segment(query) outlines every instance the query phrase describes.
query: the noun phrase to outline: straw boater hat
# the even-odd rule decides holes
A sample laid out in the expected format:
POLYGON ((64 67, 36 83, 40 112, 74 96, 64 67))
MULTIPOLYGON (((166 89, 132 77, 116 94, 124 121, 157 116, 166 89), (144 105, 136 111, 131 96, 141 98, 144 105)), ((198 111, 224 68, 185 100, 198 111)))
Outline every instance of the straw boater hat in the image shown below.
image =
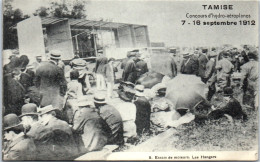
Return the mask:
POLYGON ((60 109, 55 108, 51 105, 47 105, 49 106, 46 106, 42 108, 38 109, 38 111, 39 115, 43 115, 52 111, 56 111, 60 109))
POLYGON ((98 93, 94 95, 94 103, 96 103, 105 104, 105 102, 106 104, 105 95, 98 93))
POLYGON ((9 114, 5 116, 4 117, 4 129, 5 131, 8 130, 12 129, 21 130, 23 129, 23 125, 19 119, 19 117, 15 114, 9 114))
POLYGON ((79 98, 78 98, 77 102, 77 106, 81 107, 84 106, 94 106, 94 104, 92 100, 91 102, 87 96, 83 96, 79 98))
POLYGON ((139 97, 144 96, 143 91, 144 93, 144 86, 142 85, 136 85, 135 88, 135 95, 139 97))
POLYGON ((38 116, 36 115, 38 115, 37 110, 37 105, 33 103, 27 103, 29 104, 25 104, 24 107, 23 105, 21 110, 22 114, 18 117, 22 118, 20 117, 31 115, 29 116, 34 115, 38 116))
POLYGON ((50 50, 50 59, 60 60, 61 58, 61 51, 56 50, 52 50, 51 52, 50 50))

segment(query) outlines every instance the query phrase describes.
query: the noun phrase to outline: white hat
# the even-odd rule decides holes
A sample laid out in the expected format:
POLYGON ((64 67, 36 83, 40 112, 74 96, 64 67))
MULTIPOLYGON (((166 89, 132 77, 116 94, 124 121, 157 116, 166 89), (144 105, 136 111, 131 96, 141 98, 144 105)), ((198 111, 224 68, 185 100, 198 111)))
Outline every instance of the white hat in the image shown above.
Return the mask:
POLYGON ((105 95, 98 93, 97 92, 94 96, 94 103, 106 104, 104 103, 106 103, 105 96, 105 95))
POLYGON ((58 60, 61 59, 61 51, 57 50, 54 50, 50 51, 50 59, 54 59, 58 60))
POLYGON ((78 101, 77 106, 94 106, 94 104, 92 100, 91 102, 87 96, 83 96, 79 98, 78 97, 77 103, 78 101))
POLYGON ((143 91, 144 93, 144 86, 142 85, 136 85, 135 88, 136 92, 135 93, 136 96, 140 96, 138 97, 144 96, 143 91))

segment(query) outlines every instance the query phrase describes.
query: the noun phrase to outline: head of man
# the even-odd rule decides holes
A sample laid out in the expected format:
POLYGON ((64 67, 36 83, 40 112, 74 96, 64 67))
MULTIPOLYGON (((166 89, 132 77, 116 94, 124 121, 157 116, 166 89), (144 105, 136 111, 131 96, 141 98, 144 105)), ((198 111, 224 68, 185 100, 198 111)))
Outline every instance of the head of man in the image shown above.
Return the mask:
POLYGON ((106 105, 106 101, 105 96, 104 94, 96 93, 94 96, 94 104, 96 108, 98 108, 102 106, 106 105))
POLYGON ((51 118, 56 117, 56 111, 59 110, 55 108, 51 105, 47 105, 49 106, 46 106, 42 108, 40 108, 38 112, 39 114, 39 118, 40 116, 39 120, 42 121, 46 122, 50 120, 51 118))
POLYGON ((61 59, 61 51, 57 50, 52 50, 54 51, 50 51, 50 61, 54 62, 55 64, 59 64, 58 63, 61 59))
POLYGON ((36 61, 39 63, 43 62, 42 61, 42 56, 36 56, 36 61))
POLYGON ((258 52, 256 51, 251 51, 249 52, 248 53, 248 58, 251 60, 258 60, 258 52))
POLYGON ((29 60, 28 56, 24 55, 22 55, 22 57, 21 55, 19 59, 20 61, 20 65, 22 69, 25 69, 29 62, 29 60))
POLYGON ((113 65, 113 64, 115 60, 114 58, 110 58, 108 61, 109 64, 113 65))
POLYGON ((183 59, 186 60, 190 58, 190 56, 189 52, 184 52, 183 55, 183 59))
POLYGON ((15 80, 20 80, 21 72, 21 68, 15 68, 14 70, 13 68, 12 75, 15 80))
POLYGON ((223 98, 225 102, 228 102, 230 99, 231 98, 233 97, 233 89, 230 87, 224 87, 223 90, 223 98))
POLYGON ((22 123, 26 129, 31 127, 32 124, 38 121, 37 105, 33 103, 29 103, 22 106, 20 118, 22 122, 22 123))
POLYGON ((15 114, 9 114, 5 116, 4 117, 4 139, 8 141, 11 141, 15 139, 19 134, 23 133, 24 127, 23 129, 23 125, 19 119, 19 117, 15 114))

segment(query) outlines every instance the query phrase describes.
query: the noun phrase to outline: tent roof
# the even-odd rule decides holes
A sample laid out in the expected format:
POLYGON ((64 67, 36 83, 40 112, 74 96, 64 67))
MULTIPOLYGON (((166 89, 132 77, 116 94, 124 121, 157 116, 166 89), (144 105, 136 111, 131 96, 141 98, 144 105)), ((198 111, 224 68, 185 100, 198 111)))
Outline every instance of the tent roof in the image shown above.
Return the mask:
POLYGON ((87 29, 91 28, 98 29, 109 30, 121 28, 127 26, 131 26, 131 25, 135 28, 147 26, 145 25, 129 24, 125 23, 120 23, 105 21, 96 21, 84 19, 77 19, 59 18, 48 17, 44 17, 40 19, 42 20, 42 25, 46 27, 47 26, 52 25, 65 20, 69 20, 69 23, 71 27, 71 29, 87 29))

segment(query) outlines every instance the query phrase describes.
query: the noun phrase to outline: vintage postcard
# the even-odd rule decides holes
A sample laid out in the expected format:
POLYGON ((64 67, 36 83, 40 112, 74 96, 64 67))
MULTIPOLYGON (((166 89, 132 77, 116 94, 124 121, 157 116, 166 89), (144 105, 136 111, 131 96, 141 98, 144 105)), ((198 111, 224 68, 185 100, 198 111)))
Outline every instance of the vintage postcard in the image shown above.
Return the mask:
POLYGON ((258 50, 259 21, 258 1, 254 0, 209 1, 203 0, 131 0, 3 0, 2 15, 3 19, 2 48, 2 75, 3 79, 2 92, 2 160, 73 160, 77 161, 96 160, 136 160, 159 161, 225 161, 230 160, 249 161, 258 160, 258 106, 259 91, 258 50))

